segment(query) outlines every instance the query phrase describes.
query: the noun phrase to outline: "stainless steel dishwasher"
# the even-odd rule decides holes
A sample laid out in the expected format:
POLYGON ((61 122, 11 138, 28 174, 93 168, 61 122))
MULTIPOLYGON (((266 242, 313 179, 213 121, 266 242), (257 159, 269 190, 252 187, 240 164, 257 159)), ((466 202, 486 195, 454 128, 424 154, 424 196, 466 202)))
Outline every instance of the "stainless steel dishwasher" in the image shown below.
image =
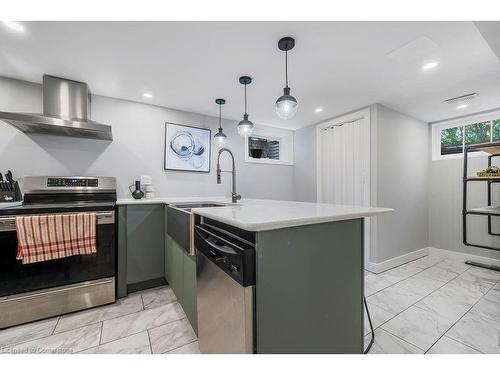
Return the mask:
POLYGON ((255 290, 255 238, 254 233, 246 232, 214 222, 210 223, 206 223, 195 225, 195 244, 197 252, 197 292, 199 348, 202 353, 255 353, 255 314, 254 310, 255 290))

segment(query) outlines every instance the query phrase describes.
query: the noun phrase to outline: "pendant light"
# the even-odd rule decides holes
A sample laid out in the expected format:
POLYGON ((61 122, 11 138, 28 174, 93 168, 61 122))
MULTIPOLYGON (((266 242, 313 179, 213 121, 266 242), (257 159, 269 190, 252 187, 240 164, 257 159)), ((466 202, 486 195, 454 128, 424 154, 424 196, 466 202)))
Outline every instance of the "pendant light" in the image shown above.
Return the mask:
POLYGON ((278 43, 278 47, 281 51, 285 51, 285 81, 286 85, 284 89, 284 93, 283 96, 279 97, 275 105, 276 112, 279 117, 286 120, 293 117, 297 111, 298 107, 298 102, 294 97, 290 95, 290 89, 288 86, 288 51, 294 48, 295 44, 295 40, 291 37, 285 37, 280 39, 278 43))
POLYGON ((215 103, 219 105, 219 127, 218 132, 214 135, 214 139, 215 139, 221 143, 225 142, 225 141, 227 137, 223 132, 222 125, 222 120, 221 113, 222 105, 226 104, 224 99, 217 99, 216 98, 215 103))
POLYGON ((252 78, 247 76, 243 76, 239 78, 239 82, 244 85, 245 91, 245 112, 243 116, 243 120, 239 122, 237 127, 238 133, 239 135, 243 137, 248 136, 252 134, 254 128, 254 124, 249 120, 248 121, 247 106, 247 93, 246 86, 252 82, 252 78))

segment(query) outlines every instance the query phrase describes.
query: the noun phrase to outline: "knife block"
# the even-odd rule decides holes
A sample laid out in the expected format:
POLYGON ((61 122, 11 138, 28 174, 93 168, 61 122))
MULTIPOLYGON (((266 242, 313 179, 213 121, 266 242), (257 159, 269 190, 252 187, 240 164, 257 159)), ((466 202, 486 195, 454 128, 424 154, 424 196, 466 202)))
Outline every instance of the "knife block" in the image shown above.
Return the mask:
POLYGON ((17 181, 10 182, 2 181, 1 185, 0 196, 0 202, 9 202, 18 201, 22 200, 22 195, 20 191, 19 185, 17 181))

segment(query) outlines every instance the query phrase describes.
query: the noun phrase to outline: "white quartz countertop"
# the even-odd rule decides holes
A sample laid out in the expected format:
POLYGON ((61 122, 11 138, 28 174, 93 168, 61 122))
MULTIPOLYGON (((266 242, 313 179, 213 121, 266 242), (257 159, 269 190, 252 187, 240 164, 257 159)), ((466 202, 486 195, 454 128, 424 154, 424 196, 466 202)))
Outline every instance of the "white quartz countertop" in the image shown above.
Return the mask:
POLYGON ((313 224, 376 216, 393 211, 393 209, 387 208, 316 203, 254 199, 242 199, 235 204, 231 203, 231 199, 224 197, 186 197, 178 198, 172 197, 170 198, 158 198, 137 200, 133 199, 121 199, 117 200, 117 205, 138 204, 166 204, 186 202, 205 202, 224 203, 228 206, 201 208, 193 208, 190 212, 249 231, 261 231, 313 224))
POLYGON ((218 203, 231 204, 231 198, 220 196, 209 196, 205 197, 161 197, 136 199, 132 198, 122 198, 117 200, 117 205, 148 204, 165 204, 176 203, 199 202, 213 202, 218 203))

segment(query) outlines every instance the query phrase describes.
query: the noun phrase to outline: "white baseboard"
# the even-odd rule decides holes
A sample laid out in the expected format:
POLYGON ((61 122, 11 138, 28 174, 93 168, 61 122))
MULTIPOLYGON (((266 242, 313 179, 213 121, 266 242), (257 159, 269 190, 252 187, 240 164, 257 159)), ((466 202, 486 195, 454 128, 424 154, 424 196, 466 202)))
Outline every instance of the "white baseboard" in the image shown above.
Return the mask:
POLYGON ((380 263, 368 262, 365 265, 365 269, 371 272, 376 273, 380 273, 390 269, 420 258, 429 254, 429 246, 421 249, 413 251, 391 259, 384 261, 380 263))
POLYGON ((495 259, 456 251, 448 250, 432 247, 426 247, 385 261, 380 263, 368 262, 365 265, 365 269, 373 273, 377 274, 417 259, 424 256, 431 254, 463 261, 469 260, 475 262, 489 265, 500 266, 500 259, 495 259))
POLYGON ((497 259, 486 257, 455 251, 442 249, 439 248, 429 247, 430 254, 446 257, 462 261, 470 260, 475 262, 489 265, 500 266, 500 259, 497 259))

